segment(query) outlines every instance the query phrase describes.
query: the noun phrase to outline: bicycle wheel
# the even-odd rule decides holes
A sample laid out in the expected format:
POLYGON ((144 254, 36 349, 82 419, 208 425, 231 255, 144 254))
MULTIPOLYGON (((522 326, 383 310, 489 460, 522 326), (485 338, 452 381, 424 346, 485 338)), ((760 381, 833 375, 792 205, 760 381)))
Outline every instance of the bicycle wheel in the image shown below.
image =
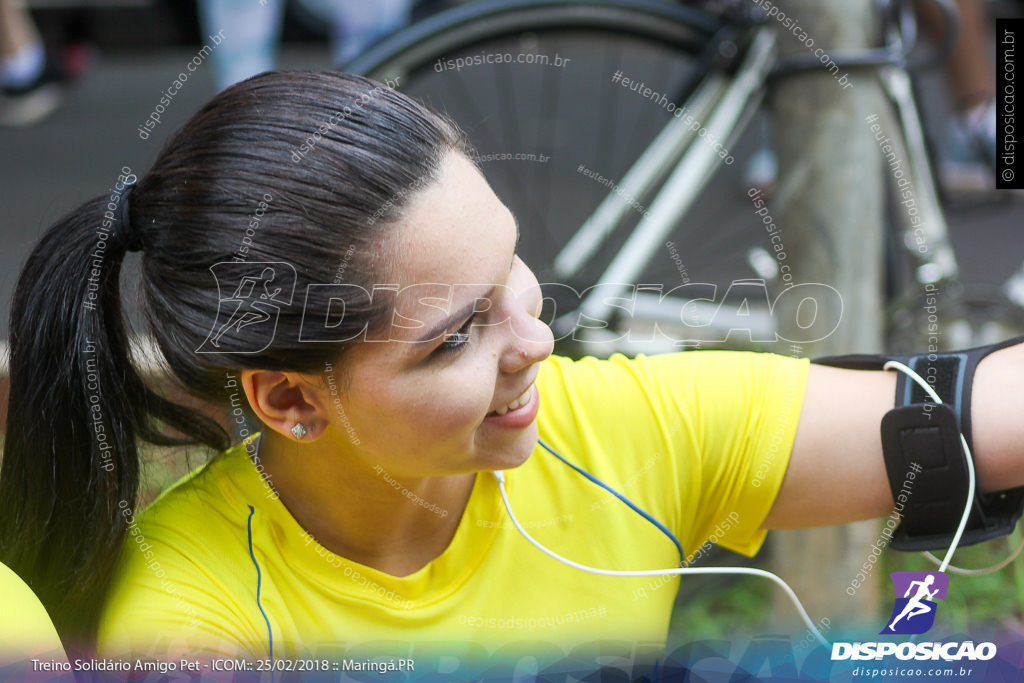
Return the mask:
MULTIPOLYGON (((709 69, 724 69, 742 47, 725 36, 739 30, 724 17, 689 7, 660 1, 483 0, 437 15, 380 43, 345 69, 390 83, 452 117, 467 131, 481 167, 494 189, 517 217, 522 231, 520 253, 542 282, 569 286, 545 287, 545 294, 561 314, 579 303, 571 295, 594 285, 643 214, 648 196, 627 197, 633 209, 588 261, 568 278, 555 272, 552 263, 555 256, 608 194, 617 191, 624 175, 661 130, 676 116, 709 69)), ((731 200, 707 203, 684 218, 670 242, 654 253, 640 281, 667 290, 686 282, 716 283, 722 295, 731 281, 758 275, 749 263, 751 250, 769 243, 739 177, 742 164, 731 163, 753 145, 750 139, 733 146, 732 131, 710 131, 729 153, 706 193, 731 200)))

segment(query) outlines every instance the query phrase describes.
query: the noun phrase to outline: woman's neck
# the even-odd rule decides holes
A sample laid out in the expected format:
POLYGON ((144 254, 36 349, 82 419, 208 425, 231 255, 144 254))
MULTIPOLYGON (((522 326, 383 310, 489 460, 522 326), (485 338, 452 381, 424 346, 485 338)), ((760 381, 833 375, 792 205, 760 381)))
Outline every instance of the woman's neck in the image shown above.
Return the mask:
POLYGON ((261 438, 259 457, 280 500, 300 525, 324 547, 337 555, 395 576, 405 576, 419 570, 441 554, 451 542, 471 494, 476 475, 472 473, 456 475, 416 478, 398 477, 378 466, 372 467, 359 458, 345 456, 330 444, 299 445, 268 429, 261 438))

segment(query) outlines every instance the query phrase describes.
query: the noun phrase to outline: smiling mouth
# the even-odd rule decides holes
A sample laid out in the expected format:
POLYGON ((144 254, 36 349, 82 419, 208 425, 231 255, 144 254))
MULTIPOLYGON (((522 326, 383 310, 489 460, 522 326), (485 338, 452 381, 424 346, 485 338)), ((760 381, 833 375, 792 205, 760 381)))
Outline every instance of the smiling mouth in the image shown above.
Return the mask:
POLYGON ((511 411, 513 411, 527 404, 531 397, 535 386, 532 382, 523 393, 508 404, 497 410, 488 413, 487 417, 496 416, 501 416, 511 411))

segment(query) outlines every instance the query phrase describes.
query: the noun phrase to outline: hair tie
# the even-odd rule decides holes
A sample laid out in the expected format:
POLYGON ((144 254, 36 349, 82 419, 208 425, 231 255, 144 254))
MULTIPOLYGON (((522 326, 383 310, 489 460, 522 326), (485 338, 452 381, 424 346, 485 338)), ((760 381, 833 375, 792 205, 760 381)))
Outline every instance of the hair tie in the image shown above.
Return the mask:
POLYGON ((119 208, 114 227, 114 232, 119 243, 123 244, 127 252, 140 252, 143 248, 140 232, 132 228, 130 217, 130 197, 136 185, 135 182, 126 185, 119 198, 119 208))

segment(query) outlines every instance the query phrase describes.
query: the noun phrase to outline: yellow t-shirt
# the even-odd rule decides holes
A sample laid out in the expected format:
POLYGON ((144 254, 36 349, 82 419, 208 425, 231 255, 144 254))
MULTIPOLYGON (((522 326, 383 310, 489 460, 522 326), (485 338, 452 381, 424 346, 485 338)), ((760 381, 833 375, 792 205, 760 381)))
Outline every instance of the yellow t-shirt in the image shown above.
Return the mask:
MULTIPOLYGON (((307 535, 271 491, 241 444, 225 453, 163 495, 134 524, 101 624, 100 651, 107 656, 144 655, 171 657, 186 652, 245 656, 258 659, 304 656, 343 658, 388 654, 419 659, 442 650, 480 658, 529 653, 556 658, 596 640, 638 650, 663 648, 678 579, 601 577, 564 566, 531 547, 511 525, 492 476, 480 473, 450 547, 412 576, 395 577, 332 554, 307 535)), ((691 559, 709 538, 742 553, 755 554, 766 534, 760 527, 781 485, 796 429, 807 373, 807 361, 764 354, 708 351, 649 357, 571 360, 555 356, 543 362, 538 378, 540 438, 563 456, 620 491, 675 533, 691 559)), ((548 547, 577 562, 608 569, 654 569, 680 566, 678 547, 656 527, 539 446, 524 465, 506 473, 512 508, 526 529, 548 547)))
POLYGON ((0 562, 0 648, 0 679, 12 678, 15 671, 65 671, 58 666, 68 664, 61 642, 45 608, 27 585, 9 568, 0 562), (29 663, 32 658, 39 659, 41 663, 33 666, 29 663))

